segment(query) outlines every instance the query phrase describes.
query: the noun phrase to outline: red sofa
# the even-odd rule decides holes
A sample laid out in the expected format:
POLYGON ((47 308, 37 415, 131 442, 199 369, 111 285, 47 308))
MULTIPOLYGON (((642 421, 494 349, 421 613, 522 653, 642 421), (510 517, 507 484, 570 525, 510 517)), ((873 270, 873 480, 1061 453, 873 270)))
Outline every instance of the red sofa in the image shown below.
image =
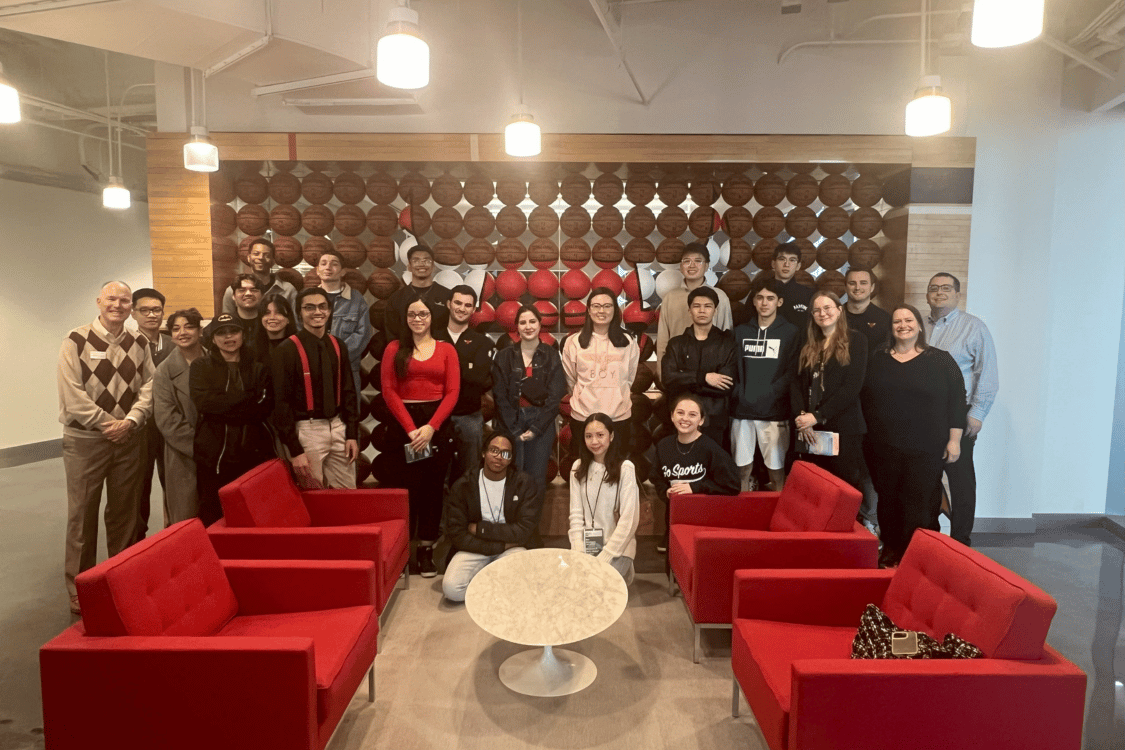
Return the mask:
POLYGON ((221 489, 219 493, 225 517, 206 529, 221 559, 369 560, 375 563, 377 575, 377 609, 382 613, 400 575, 404 574, 409 556, 409 512, 407 491, 403 489, 374 489, 302 491, 298 489, 284 460, 274 459, 256 467, 221 489))
POLYGON ((732 654, 734 713, 737 717, 740 687, 771 750, 836 750, 847 747, 894 750, 946 748, 1077 750, 1081 745, 1086 675, 1044 642, 1057 605, 1045 592, 979 553, 935 532, 918 530, 897 570, 738 570, 734 583, 732 654), (850 659, 851 645, 867 603, 877 603, 899 628, 924 632, 940 640, 950 631, 980 648, 986 658, 971 660, 850 659))
POLYGON ((876 568, 879 541, 855 520, 862 496, 855 488, 814 464, 799 461, 795 463, 782 492, 749 492, 735 496, 675 495, 671 498, 669 543, 670 585, 679 584, 694 629, 693 661, 699 662, 701 628, 730 628, 732 586, 735 570, 747 568, 876 568))
POLYGON ((118 750, 176 750, 268 748, 272 750, 323 750, 363 678, 369 674, 369 699, 373 699, 373 668, 378 632, 373 563, 365 561, 219 561, 199 519, 192 519, 172 526, 78 576, 77 585, 83 619, 40 648, 40 659, 45 739, 48 750, 111 748, 118 750))

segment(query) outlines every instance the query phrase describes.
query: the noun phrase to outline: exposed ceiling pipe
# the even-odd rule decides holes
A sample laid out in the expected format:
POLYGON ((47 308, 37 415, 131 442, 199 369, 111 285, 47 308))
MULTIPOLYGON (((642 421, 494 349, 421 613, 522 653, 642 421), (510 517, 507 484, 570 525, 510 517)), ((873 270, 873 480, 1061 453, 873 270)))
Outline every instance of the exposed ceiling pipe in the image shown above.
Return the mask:
MULTIPOLYGON (((905 13, 882 14, 870 17, 861 21, 853 27, 848 36, 853 35, 866 25, 874 22, 912 18, 919 18, 922 14, 919 12, 903 12, 905 13)), ((948 9, 944 10, 931 10, 926 13, 930 16, 939 15, 959 15, 963 13, 963 9, 948 9)))
POLYGON ((791 53, 800 49, 818 47, 835 47, 893 45, 916 45, 920 43, 921 38, 910 38, 908 39, 893 39, 879 40, 875 39, 865 40, 817 40, 797 43, 783 49, 778 58, 778 65, 782 64, 791 53))
POLYGON ((1125 12, 1125 0, 1111 0, 1103 10, 1080 32, 1069 40, 1069 44, 1076 47, 1092 38, 1096 31, 1103 27, 1112 20, 1115 15, 1125 12))
MULTIPOLYGON (((20 96, 22 101, 43 109, 66 115, 72 118, 104 124, 106 116, 64 105, 21 92, 20 96)), ((128 124, 121 124, 121 128, 129 132, 142 137, 147 137, 150 131, 128 124)))
POLYGON ((31 2, 21 3, 0 7, 0 17, 9 17, 26 15, 78 7, 122 2, 122 0, 35 0, 31 2))
POLYGON ((634 86, 642 104, 647 106, 648 102, 626 58, 625 51, 618 37, 620 30, 619 23, 610 17, 612 12, 610 8, 600 0, 590 0, 591 5, 601 24, 622 65, 634 86))
MULTIPOLYGON (((104 136, 96 135, 64 127, 51 123, 25 117, 23 121, 41 127, 79 136, 82 138, 90 138, 109 143, 110 139, 104 136)), ((146 148, 123 142, 122 147, 131 149, 144 153, 146 148)), ((104 120, 100 125, 105 128, 104 120)))

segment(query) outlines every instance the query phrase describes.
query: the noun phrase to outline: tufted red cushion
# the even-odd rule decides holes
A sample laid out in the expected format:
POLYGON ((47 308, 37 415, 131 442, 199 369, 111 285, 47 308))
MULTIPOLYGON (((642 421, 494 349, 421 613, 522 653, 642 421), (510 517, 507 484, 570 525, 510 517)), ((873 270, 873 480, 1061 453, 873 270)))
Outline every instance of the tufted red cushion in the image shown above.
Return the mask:
POLYGON ((799 461, 794 464, 781 493, 770 522, 770 531, 843 532, 851 532, 862 498, 861 492, 827 471, 807 462, 799 461))
POLYGON ((238 604, 219 560, 199 519, 191 519, 172 526, 79 575, 76 580, 86 633, 92 636, 203 636, 215 634, 236 614, 238 604))
POLYGON ((914 535, 903 559, 890 584, 881 607, 901 628, 922 631, 938 639, 951 632, 979 647, 987 657, 1022 660, 1036 660, 1042 657, 1045 638, 1057 606, 1056 602, 1039 588, 979 553, 943 535, 927 530, 919 530, 914 535))
POLYGON ((289 472, 287 464, 280 459, 273 459, 254 468, 220 489, 219 495, 227 525, 233 527, 307 527, 311 525, 311 519, 300 493, 289 472))

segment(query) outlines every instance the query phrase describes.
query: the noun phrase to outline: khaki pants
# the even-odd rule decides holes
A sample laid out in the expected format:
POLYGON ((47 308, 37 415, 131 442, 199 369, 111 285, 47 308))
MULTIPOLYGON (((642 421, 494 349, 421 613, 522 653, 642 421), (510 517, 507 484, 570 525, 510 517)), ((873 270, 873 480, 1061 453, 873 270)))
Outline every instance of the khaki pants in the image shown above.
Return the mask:
POLYGON ((128 440, 118 445, 102 437, 78 437, 63 435, 63 460, 67 483, 68 509, 65 554, 65 580, 70 596, 76 596, 75 576, 97 564, 98 526, 103 483, 106 489, 105 521, 108 553, 112 557, 132 544, 135 536, 142 479, 142 450, 143 430, 134 429, 128 440))
POLYGON ((331 420, 315 419, 297 421, 296 426, 298 439, 309 461, 311 473, 325 488, 344 489, 356 489, 356 474, 354 464, 349 463, 345 454, 345 426, 338 416, 331 420))

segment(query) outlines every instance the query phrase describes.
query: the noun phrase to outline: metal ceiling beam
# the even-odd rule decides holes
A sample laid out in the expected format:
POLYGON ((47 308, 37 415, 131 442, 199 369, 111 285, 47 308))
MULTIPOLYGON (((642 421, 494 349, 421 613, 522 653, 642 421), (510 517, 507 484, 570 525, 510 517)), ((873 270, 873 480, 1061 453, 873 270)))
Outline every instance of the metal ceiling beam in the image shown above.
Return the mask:
POLYGON ((618 56, 620 61, 636 90, 642 104, 646 105, 649 103, 627 61, 625 51, 620 39, 620 25, 618 20, 613 17, 613 11, 604 0, 590 0, 591 5, 618 56))
MULTIPOLYGON (((74 108, 20 92, 20 99, 33 106, 72 118, 89 121, 105 125, 106 117, 105 113, 100 115, 91 111, 74 108)), ((119 123, 116 127, 139 136, 146 137, 150 131, 125 123, 119 123)))
POLYGON ((1115 72, 1110 68, 1069 45, 1047 34, 1043 34, 1038 40, 1044 44, 1092 70, 1108 80, 1114 80, 1116 76, 1115 72))
POLYGON ((252 42, 245 47, 237 51, 231 55, 203 71, 204 78, 210 77, 249 57, 265 47, 270 43, 272 36, 266 35, 252 42))
POLYGON ((283 98, 282 103, 286 105, 298 107, 330 107, 343 106, 366 107, 378 107, 412 105, 417 104, 417 99, 410 97, 394 98, 386 97, 382 98, 374 97, 370 98, 283 98))
POLYGON ((97 5, 121 2, 123 0, 35 0, 31 2, 22 3, 0 7, 0 17, 12 17, 93 5, 97 5))
POLYGON ((323 87, 336 84, 365 80, 375 78, 376 71, 369 69, 297 80, 258 87, 251 89, 251 94, 256 97, 280 93, 286 93, 323 87))

